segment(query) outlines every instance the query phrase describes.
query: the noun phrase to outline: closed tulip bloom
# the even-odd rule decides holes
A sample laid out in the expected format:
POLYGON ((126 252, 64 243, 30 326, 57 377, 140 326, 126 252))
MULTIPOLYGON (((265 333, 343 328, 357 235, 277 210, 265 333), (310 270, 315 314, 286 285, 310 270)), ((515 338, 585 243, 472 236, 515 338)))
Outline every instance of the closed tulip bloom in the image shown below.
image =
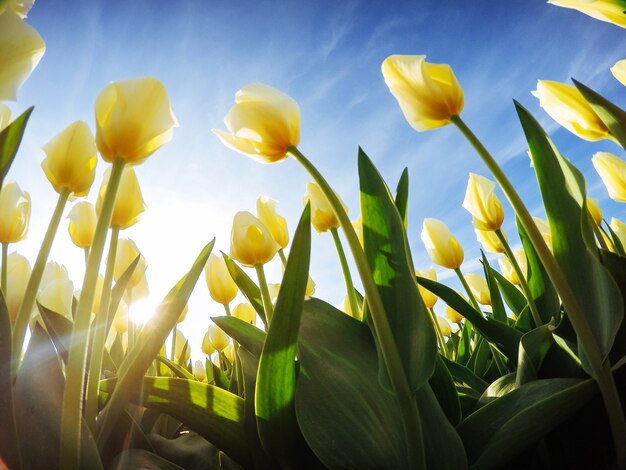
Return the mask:
POLYGON ((612 23, 626 29, 626 5, 624 0, 548 0, 551 4, 562 7, 575 9, 587 15, 599 20, 612 23))
POLYGON ((119 334, 127 333, 128 329, 129 316, 128 307, 123 301, 121 301, 115 314, 112 325, 113 329, 119 334))
POLYGON ((12 181, 5 182, 0 193, 0 243, 15 243, 25 238, 27 233, 31 211, 31 199, 29 193, 22 190, 16 182, 12 181))
POLYGON ((193 365, 193 374, 196 380, 202 382, 206 382, 207 377, 205 367, 203 361, 197 360, 196 360, 193 365))
POLYGON ((34 0, 5 0, 0 6, 0 15, 8 10, 12 11, 16 14, 21 18, 25 18, 32 7, 34 3, 34 0))
MULTIPOLYGON (((138 283, 131 287, 127 287, 123 295, 123 300, 128 304, 144 299, 149 296, 149 290, 146 277, 145 271, 138 283)), ((182 314, 186 314, 185 309, 182 314)))
MULTIPOLYGON (((520 280, 518 274, 515 270, 510 260, 506 257, 502 257, 498 259, 498 263, 501 271, 503 275, 507 280, 513 284, 518 285, 520 284, 520 280)), ((514 254, 515 258, 521 270, 524 277, 527 277, 527 259, 525 253, 522 249, 515 249, 514 254)))
POLYGON ((264 224, 252 214, 249 212, 243 211, 235 214, 231 235, 231 257, 246 266, 251 267, 264 264, 270 261, 275 255, 280 247, 264 224))
POLYGON ((267 227, 277 243, 283 248, 287 247, 289 240, 289 236, 287 224, 285 218, 276 213, 276 209, 277 201, 267 196, 261 196, 257 201, 257 214, 260 221, 267 227))
POLYGON ((447 320, 443 317, 439 316, 435 316, 438 323, 440 329, 443 336, 447 337, 451 335, 452 334, 452 330, 450 325, 447 320))
POLYGON ((459 324, 463 319, 464 318, 459 312, 448 305, 446 305, 445 311, 445 315, 448 320, 452 323, 454 323, 459 324))
POLYGON ((228 132, 216 129, 212 130, 227 147, 264 163, 272 163, 280 161, 286 158, 289 147, 298 145, 300 137, 300 110, 297 102, 281 91, 264 84, 255 83, 246 86, 237 92, 235 98, 235 104, 229 111, 224 120, 228 132))
POLYGON ((229 272, 223 257, 211 254, 204 268, 206 281, 211 297, 217 302, 223 304, 227 304, 231 302, 237 294, 239 288, 232 278, 229 272))
POLYGON ((190 348, 188 344, 187 340, 184 335, 181 331, 177 329, 176 332, 176 336, 175 355, 176 361, 185 364, 189 363, 190 355, 190 348), (184 355, 182 354, 184 350, 184 355))
POLYGON ((626 59, 622 59, 615 64, 610 70, 615 78, 624 85, 626 86, 626 59))
POLYGON ((594 167, 601 178, 608 191, 610 197, 617 202, 626 202, 626 162, 614 155, 607 152, 597 152, 592 158, 592 162, 594 167))
POLYGON ((72 241, 78 248, 87 248, 91 246, 93 239, 97 222, 97 217, 95 207, 90 203, 86 201, 80 201, 73 206, 68 215, 70 220, 68 230, 72 241))
POLYGON ((487 281, 483 277, 478 274, 473 273, 469 273, 464 276, 469 286, 472 293, 478 302, 483 305, 491 305, 491 297, 487 281))
POLYGON ((31 273, 31 267, 29 261, 23 256, 16 253, 12 253, 7 256, 7 288, 4 294, 9 316, 12 322, 14 322, 20 308, 31 273))
POLYGON ((208 329, 208 333, 211 344, 214 349, 218 351, 221 351, 227 347, 230 341, 229 336, 220 328, 215 324, 211 324, 208 329))
POLYGON ((559 124, 580 138, 590 141, 595 141, 611 137, 609 131, 604 123, 593 110, 578 89, 573 86, 552 81, 538 80, 537 89, 531 93, 540 100, 540 106, 559 124))
POLYGON ((423 229, 421 233, 421 238, 431 259, 436 264, 451 269, 456 269, 460 267, 464 258, 464 253, 462 248, 456 239, 445 224, 439 220, 432 218, 426 218, 423 222, 423 229))
POLYGON ((17 91, 30 75, 39 62, 45 51, 45 43, 34 28, 23 21, 19 14, 12 10, 8 10, 0 15, 0 100, 16 100, 17 91))
POLYGON ((131 276, 127 284, 127 288, 132 288, 138 285, 141 281, 147 268, 147 262, 133 241, 129 239, 118 239, 113 276, 116 281, 121 277, 138 255, 140 257, 138 263, 131 276))
MULTIPOLYGON (((424 303, 427 308, 433 308, 437 301, 438 297, 425 288, 418 284, 418 288, 424 303)), ((415 272, 417 276, 426 278, 436 282, 437 279, 436 272, 433 266, 428 269, 415 272)))
POLYGON ((307 184, 307 188, 304 197, 304 203, 310 202, 311 206, 311 222, 317 232, 320 233, 325 232, 331 229, 340 227, 340 223, 336 216, 334 211, 330 203, 321 189, 316 183, 312 182, 307 184))
POLYGON ((202 342, 201 347, 202 352, 208 356, 210 356, 215 352, 215 348, 213 347, 210 338, 210 334, 208 330, 204 335, 203 338, 202 342))
POLYGON ((494 231, 487 231, 475 229, 477 239, 485 251, 492 253, 504 253, 505 251, 504 246, 494 231))
POLYGON ((474 227, 481 230, 490 231, 498 230, 501 226, 504 218, 504 214, 502 206, 495 193, 495 183, 486 178, 476 174, 470 173, 465 197, 462 206, 472 214, 474 227))
POLYGON ((267 285, 270 298, 274 304, 276 300, 280 291, 281 284, 279 283, 268 283, 268 285, 267 285))
POLYGON ((594 198, 586 198, 586 206, 596 225, 600 226, 602 222, 602 209, 598 205, 598 199, 594 198))
POLYGON ((254 308, 250 304, 246 303, 240 303, 234 307, 232 312, 232 316, 248 323, 255 325, 256 321, 256 312, 254 308))
MULTIPOLYGON (((112 214, 111 227, 117 226, 121 229, 127 228, 135 224, 140 218, 146 208, 136 174, 132 167, 125 167, 123 171, 112 214)), ((101 209, 111 172, 111 166, 105 172, 96 203, 96 208, 97 214, 100 214, 101 209)))
POLYGON ((64 187, 76 196, 83 196, 87 194, 94 180, 97 160, 97 151, 92 133, 85 121, 75 121, 41 148, 47 154, 41 165, 48 179, 59 194, 64 187))
POLYGON ((234 345, 230 342, 223 351, 223 353, 226 358, 232 364, 234 363, 235 357, 234 345))
POLYGON ((432 64, 425 61, 426 55, 393 55, 386 58, 382 64, 382 71, 385 82, 398 102, 405 117, 410 125, 419 132, 440 127, 450 123, 452 117, 460 114, 464 106, 464 99, 463 92, 450 66, 446 64, 432 64))
POLYGON ((96 129, 96 144, 104 160, 110 163, 119 158, 132 165, 140 164, 163 145, 170 141, 173 135, 173 128, 178 125, 172 110, 166 89, 160 81, 154 78, 138 78, 129 80, 114 82, 105 87, 97 97, 95 105, 96 129))
POLYGON ((610 224, 611 228, 620 241, 622 245, 622 247, 626 249, 626 224, 620 220, 612 217, 610 224))
POLYGON ((2 103, 0 103, 0 132, 6 128, 11 122, 11 112, 10 108, 6 105, 2 103))
POLYGON ((72 306, 74 290, 72 281, 70 279, 66 268, 58 263, 52 261, 47 263, 41 280, 37 297, 37 301, 44 307, 68 318, 72 318, 72 306))

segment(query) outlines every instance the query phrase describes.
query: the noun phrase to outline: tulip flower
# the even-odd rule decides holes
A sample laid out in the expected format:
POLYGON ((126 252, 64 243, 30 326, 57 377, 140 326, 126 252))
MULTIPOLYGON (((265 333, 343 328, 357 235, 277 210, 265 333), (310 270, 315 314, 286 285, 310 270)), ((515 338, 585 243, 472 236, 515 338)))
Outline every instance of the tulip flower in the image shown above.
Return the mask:
POLYGON ((65 267, 55 262, 48 262, 44 270, 37 297, 38 302, 46 308, 71 319, 72 317, 72 309, 73 295, 74 291, 72 282, 65 267))
POLYGON ((114 317, 112 325, 114 330, 119 334, 126 333, 128 330, 129 314, 127 305, 123 302, 120 302, 119 306, 114 317))
POLYGON ((601 21, 612 23, 626 29, 626 6, 623 0, 550 0, 547 2, 557 6, 568 8, 575 9, 585 14, 601 21))
POLYGON ((188 364, 190 357, 190 348, 187 340, 184 335, 180 330, 176 330, 175 335, 176 333, 175 356, 175 361, 184 364, 188 364), (184 357, 183 354, 183 349, 184 351, 184 357))
POLYGON ((448 305, 446 305, 445 311, 445 315, 448 320, 452 323, 454 323, 458 324, 462 321, 464 317, 457 311, 448 305))
POLYGON ((276 242, 284 249, 288 244, 289 240, 289 236, 286 219, 276 213, 276 209, 277 201, 267 196, 261 196, 257 201, 257 214, 259 219, 269 230, 276 242))
MULTIPOLYGON (((116 226, 122 229, 128 228, 136 223, 146 208, 135 171, 132 167, 124 167, 113 210, 110 227, 116 226)), ((96 210, 99 216, 102 208, 103 202, 111 172, 111 166, 105 172, 96 203, 96 210)))
POLYGON ((222 351, 229 345, 230 339, 228 335, 220 328, 216 324, 212 324, 209 326, 208 333, 209 339, 213 348, 218 351, 222 351))
POLYGON ((438 219, 428 218, 423 220, 423 229, 421 233, 421 238, 432 261, 436 264, 447 268, 457 270, 461 265, 464 258, 464 253, 462 248, 456 239, 445 224, 438 219))
POLYGON ((480 304, 485 305, 491 305, 491 296, 487 282, 483 277, 477 274, 473 273, 469 273, 464 276, 474 296, 480 304))
POLYGON ((594 167, 598 173, 607 189, 610 197, 617 202, 626 202, 626 162, 614 155, 607 152, 597 152, 592 158, 592 162, 594 167))
POLYGON ((223 353, 227 360, 232 364, 234 364, 235 358, 235 352, 233 343, 230 343, 224 348, 223 353))
POLYGON ((435 316, 442 334, 445 337, 449 336, 452 334, 452 330, 450 325, 446 319, 440 316, 435 316))
POLYGON ((241 303, 233 308, 232 315, 237 318, 250 324, 255 325, 256 321, 256 312, 254 308, 250 304, 246 303, 241 303))
POLYGON ((23 21, 20 14, 15 12, 11 5, 15 2, 10 2, 9 9, 0 15, 0 100, 16 100, 17 91, 30 75, 39 62, 45 51, 45 43, 34 28, 23 21))
POLYGON ((243 211, 235 214, 231 235, 231 257, 246 266, 251 267, 264 264, 270 261, 277 252, 280 247, 264 224, 252 214, 248 212, 243 211))
POLYGON ((31 211, 31 199, 28 192, 23 192, 17 183, 13 181, 6 181, 0 192, 0 243, 14 243, 24 239, 27 233, 31 211))
POLYGON ((304 204, 310 201, 311 207, 311 222, 317 232, 321 233, 341 226, 330 203, 318 185, 313 182, 307 183, 307 188, 304 197, 304 204))
POLYGON ((615 78, 619 81, 626 86, 626 59, 622 59, 615 64, 610 70, 615 78))
POLYGON ((279 293, 281 285, 280 283, 268 283, 267 286, 270 298, 271 299, 274 304, 279 294, 279 293))
POLYGON ((113 276, 117 282, 137 256, 140 256, 138 263, 129 280, 126 288, 132 288, 138 285, 141 281, 147 268, 147 262, 133 241, 129 239, 118 239, 113 276))
POLYGON ((95 207, 90 203, 86 201, 80 201, 73 206, 68 215, 70 221, 68 229, 72 242, 79 248, 88 248, 91 246, 97 222, 97 217, 95 207))
POLYGON ((494 231, 500 229, 504 218, 504 214, 502 206, 495 193, 495 183, 486 178, 476 174, 470 173, 466 194, 462 206, 472 214, 473 220, 473 224, 476 229, 487 231, 494 231))
POLYGON ((206 382, 207 377, 205 367, 203 361, 197 360, 196 360, 193 365, 193 374, 196 380, 202 382, 206 382))
POLYGON ((204 334, 202 342, 201 347, 202 352, 208 356, 210 356, 215 352, 215 348, 212 345, 210 337, 210 332, 208 331, 204 334))
MULTIPOLYGON (((427 308, 432 309, 436 303, 438 299, 438 297, 425 288, 418 284, 418 288, 424 303, 427 308)), ((417 276, 426 278, 436 282, 437 279, 436 272, 433 266, 428 269, 415 272, 417 276)))
POLYGON ((598 205, 598 199, 594 198, 586 198, 586 206, 596 225, 600 226, 602 222, 602 209, 598 205))
POLYGON ((225 305, 231 302, 236 296, 239 288, 232 278, 229 272, 223 257, 211 254, 208 259, 204 269, 206 281, 211 297, 217 302, 225 305))
MULTIPOLYGON (((506 257, 502 257, 498 259, 498 263, 501 271, 503 275, 507 280, 513 284, 518 285, 520 284, 520 280, 518 274, 514 268, 510 260, 506 257)), ((522 249, 518 249, 513 252, 516 260, 521 270, 524 277, 527 277, 527 259, 525 254, 522 249)))
POLYGON ((6 105, 2 103, 0 103, 0 132, 6 128, 11 122, 11 112, 10 108, 6 105))
POLYGON ((47 154, 41 165, 48 179, 59 194, 64 187, 76 196, 83 196, 87 194, 94 180, 97 160, 97 151, 93 136, 87 124, 83 121, 75 121, 41 148, 47 154))
POLYGON ((298 104, 292 98, 280 91, 267 85, 257 83, 248 85, 236 93, 235 104, 229 111, 224 120, 228 132, 216 129, 212 129, 224 145, 238 152, 251 157, 263 163, 273 163, 285 159, 289 148, 298 145, 300 136, 300 112, 298 104))
MULTIPOLYGON (((132 303, 145 298, 149 296, 149 290, 145 273, 145 270, 144 273, 141 277, 138 283, 132 286, 127 286, 123 296, 124 301, 128 304, 132 303)), ((184 309, 181 315, 186 314, 186 310, 184 309)), ((139 263, 141 263, 144 257, 141 257, 139 263)))
POLYGON ((114 82, 105 87, 97 97, 95 105, 96 127, 96 144, 104 160, 110 163, 119 158, 130 164, 135 165, 141 163, 172 138, 174 129, 178 124, 171 108, 166 89, 159 80, 152 78, 139 78, 129 80, 114 82))
POLYGON ((425 61, 426 55, 391 55, 382 62, 382 71, 385 82, 398 102, 405 117, 410 125, 418 131, 422 131, 441 127, 450 123, 452 117, 460 114, 464 105, 464 99, 463 92, 450 66, 446 64, 432 64, 425 61))
POLYGON ((506 249, 494 231, 487 231, 475 229, 477 239, 485 251, 492 253, 504 253, 506 249))
POLYGON ((31 274, 31 267, 29 261, 23 256, 16 253, 12 253, 7 256, 7 270, 8 286, 4 294, 9 316, 12 322, 14 322, 20 308, 27 284, 31 274))
POLYGON ((604 123, 594 111, 578 89, 573 86, 552 81, 538 80, 537 89, 531 93, 540 100, 540 105, 555 121, 580 138, 590 141, 595 141, 611 137, 608 129, 604 123))
POLYGON ((626 249, 626 224, 620 220, 612 217, 610 224, 611 228, 620 241, 622 245, 622 247, 626 249))
POLYGON ((34 3, 34 0, 6 0, 0 4, 0 15, 8 10, 12 11, 16 14, 21 18, 25 18, 32 7, 34 3))

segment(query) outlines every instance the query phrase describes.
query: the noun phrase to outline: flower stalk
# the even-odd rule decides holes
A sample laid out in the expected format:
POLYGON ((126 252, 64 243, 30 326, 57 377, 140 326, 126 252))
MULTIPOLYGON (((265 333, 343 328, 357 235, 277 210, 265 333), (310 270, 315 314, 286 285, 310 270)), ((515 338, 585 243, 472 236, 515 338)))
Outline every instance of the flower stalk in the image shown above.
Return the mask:
POLYGON ((339 236, 337 228, 331 228, 330 231, 334 241, 340 263, 346 286, 347 294, 351 312, 354 318, 358 318, 359 310, 358 304, 352 278, 351 275, 344 250, 339 236))

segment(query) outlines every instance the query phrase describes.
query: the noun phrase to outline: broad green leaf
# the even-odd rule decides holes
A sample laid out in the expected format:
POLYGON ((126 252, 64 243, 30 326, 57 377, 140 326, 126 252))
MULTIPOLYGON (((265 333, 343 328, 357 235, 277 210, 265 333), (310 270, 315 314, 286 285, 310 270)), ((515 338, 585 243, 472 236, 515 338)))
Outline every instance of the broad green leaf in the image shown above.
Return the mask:
POLYGON ((0 415, 2 418, 2 425, 0 425, 0 461, 3 461, 8 468, 14 468, 19 469, 21 466, 14 411, 14 406, 12 372, 12 351, 11 324, 5 300, 1 288, 0 290, 0 415))
MULTIPOLYGON (((186 369, 180 365, 161 355, 157 355, 156 358, 157 361, 163 364, 168 368, 179 378, 191 380, 195 380, 195 376, 186 369)), ((180 355, 184 357, 184 352, 180 355)))
MULTIPOLYGON (((428 313, 417 287, 411 256, 403 220, 399 213, 384 181, 372 162, 360 148, 358 160, 363 226, 364 251, 383 302, 388 322, 401 358, 410 388, 414 391, 427 382, 434 370, 437 351, 436 335, 428 313)), ((381 359, 380 363, 383 368, 384 363, 381 359)))
MULTIPOLYGON (((246 443, 244 424, 244 400, 237 396, 220 388, 200 382, 178 378, 144 377, 140 384, 129 391, 128 397, 133 403, 168 414, 180 421, 244 466, 250 465, 250 457, 246 443)), ((117 387, 117 378, 100 381, 101 395, 105 398, 109 397, 117 387)))
MULTIPOLYGON (((622 298, 626 300, 626 258, 604 250, 600 250, 601 260, 606 269, 610 272, 613 278, 619 287, 622 295, 622 298)), ((612 363, 616 362, 626 355, 626 321, 622 321, 616 337, 616 340, 610 354, 610 358, 612 363)))
POLYGON ((220 468, 220 459, 219 450, 200 435, 194 432, 186 432, 173 439, 166 438, 157 434, 148 435, 149 440, 155 450, 156 454, 170 462, 175 464, 187 470, 200 470, 220 468))
POLYGON ((492 273, 500 288, 500 291, 505 301, 514 314, 519 317, 527 306, 527 300, 517 287, 511 283, 502 275, 498 272, 492 269, 492 273))
POLYGON ((232 338, 254 355, 258 359, 261 354, 266 336, 266 333, 258 328, 238 318, 231 316, 221 316, 219 317, 211 317, 212 321, 217 325, 232 338))
POLYGON ((465 384, 480 395, 490 385, 468 368, 451 360, 442 357, 443 362, 450 372, 452 376, 457 382, 465 384))
POLYGON ((310 255, 310 205, 307 204, 297 227, 274 310, 259 362, 255 394, 255 405, 258 433, 264 449, 284 468, 300 468, 309 462, 312 456, 298 428, 294 405, 296 386, 296 365, 295 361, 298 333, 308 279, 310 255))
POLYGON ((37 308, 42 318, 47 331, 59 355, 65 364, 67 363, 69 344, 72 332, 73 324, 71 320, 64 316, 46 308, 37 301, 37 308))
POLYGON ((400 214, 405 230, 407 230, 408 222, 408 209, 409 187, 409 179, 408 168, 405 168, 402 173, 400 179, 396 188, 396 195, 394 201, 399 214, 400 214))
POLYGON ((525 383, 538 379, 537 373, 544 359, 548 353, 552 345, 552 333, 555 329, 553 325, 547 324, 534 329, 523 335, 520 341, 518 367, 516 374, 516 385, 519 387, 525 383))
POLYGON ((456 362, 462 365, 466 365, 469 361, 471 357, 471 345, 472 347, 471 337, 473 336, 472 331, 472 325, 470 321, 464 321, 462 326, 458 343, 457 348, 456 362))
POLYGON ((222 253, 224 259, 229 272, 232 278, 239 288, 242 293, 253 307, 267 328, 267 320, 265 317, 265 312, 262 301, 260 290, 251 278, 230 258, 226 254, 222 253))
MULTIPOLYGON (((584 177, 574 166, 561 155, 535 119, 520 105, 516 103, 518 114, 527 138, 551 231, 554 255, 567 281, 593 336, 602 353, 608 355, 623 317, 623 300, 615 282, 609 273, 600 262, 592 226, 593 222, 586 207, 586 192, 584 177)), ((587 372, 592 373, 582 346, 579 341, 579 355, 587 372)), ((577 328, 586 328, 580 324, 577 328)))
MULTIPOLYGON (((461 409, 453 377, 443 361, 443 356, 437 355, 435 370, 429 381, 430 387, 440 406, 450 423, 455 426, 461 421, 461 409)), ((428 434, 433 431, 424 426, 428 430, 428 434)))
POLYGON ((482 249, 481 248, 482 263, 485 276, 490 294, 492 310, 492 317, 496 320, 506 323, 507 317, 504 305, 497 282, 493 274, 493 270, 490 265, 482 249))
POLYGON ((184 467, 179 466, 151 452, 141 449, 126 449, 118 455, 112 463, 110 468, 126 468, 130 469, 131 468, 151 470, 184 470, 184 467))
POLYGON ((4 180, 17 153, 25 130, 26 125, 34 107, 30 107, 3 130, 0 133, 0 188, 1 188, 4 180))

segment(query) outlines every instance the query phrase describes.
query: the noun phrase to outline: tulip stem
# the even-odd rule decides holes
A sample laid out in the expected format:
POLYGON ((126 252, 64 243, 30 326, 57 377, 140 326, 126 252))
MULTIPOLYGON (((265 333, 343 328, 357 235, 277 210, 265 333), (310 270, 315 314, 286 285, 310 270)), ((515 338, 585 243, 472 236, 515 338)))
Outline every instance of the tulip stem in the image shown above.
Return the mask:
POLYGON ((262 263, 255 266, 259 282, 259 286, 261 293, 263 303, 268 327, 271 321, 273 313, 273 306, 266 279, 262 263))
POLYGON ((283 267, 286 267, 287 261, 286 254, 285 256, 283 248, 280 248, 278 251, 279 256, 281 260, 283 267))
POLYGON ((378 340, 378 344, 395 394, 401 411, 407 443, 408 454, 408 468, 426 468, 425 453, 423 433, 420 420, 420 415, 415 398, 411 390, 393 334, 391 330, 379 291, 373 279, 372 273, 354 228, 341 202, 326 180, 310 161, 294 146, 288 148, 288 153, 305 168, 322 190, 329 201, 342 227, 350 248, 363 285, 375 334, 378 340))
POLYGON ((440 345, 443 352, 444 357, 451 359, 447 346, 445 342, 445 339, 433 308, 427 308, 427 312, 428 311, 440 345))
POLYGON ((359 313, 359 309, 353 282, 345 254, 338 232, 337 228, 331 228, 330 231, 332 235, 335 245, 340 263, 346 286, 347 294, 351 312, 354 318, 358 318, 359 313))
POLYGON ((7 286, 8 268, 7 264, 8 254, 8 243, 2 243, 2 256, 1 287, 5 300, 7 297, 7 286))
POLYGON ((60 191, 56 206, 46 232, 25 290, 23 299, 15 321, 13 333, 13 376, 16 372, 27 327, 30 320, 35 301, 48 257, 61 219, 64 208, 70 194, 70 190, 64 187, 60 191))
POLYGON ((231 316, 231 310, 228 303, 224 303, 223 305, 225 310, 225 312, 227 316, 231 316))
POLYGON ((618 467, 626 467, 626 446, 623 445, 626 440, 626 421, 620 399, 608 359, 604 361, 604 356, 593 334, 582 309, 573 292, 570 285, 540 233, 530 214, 513 186, 495 160, 485 147, 459 116, 453 116, 451 120, 474 148, 493 175, 499 184, 517 215, 562 301, 564 307, 585 353, 592 371, 592 375, 598 384, 603 398, 611 429, 617 456, 618 467))
POLYGON ((85 247, 84 250, 85 266, 87 266, 89 253, 89 247, 85 247))
POLYGON ((460 269, 461 268, 455 268, 454 270, 460 280, 461 283, 468 296, 469 300, 471 304, 478 312, 482 314, 482 311, 470 287, 460 269))
POLYGON ((543 323, 534 300, 528 284, 522 270, 501 229, 495 230, 495 232, 503 247, 508 258, 516 273, 519 280, 520 286, 527 300, 530 311, 536 326, 540 327, 543 323))
POLYGON ((83 282, 80 298, 77 307, 70 342, 66 375, 66 379, 61 412, 61 427, 60 468, 80 468, 81 421, 83 408, 84 378, 85 374, 87 345, 91 311, 95 294, 95 288, 107 233, 110 223, 116 197, 125 163, 124 159, 116 158, 113 163, 109 180, 96 227, 83 282))

